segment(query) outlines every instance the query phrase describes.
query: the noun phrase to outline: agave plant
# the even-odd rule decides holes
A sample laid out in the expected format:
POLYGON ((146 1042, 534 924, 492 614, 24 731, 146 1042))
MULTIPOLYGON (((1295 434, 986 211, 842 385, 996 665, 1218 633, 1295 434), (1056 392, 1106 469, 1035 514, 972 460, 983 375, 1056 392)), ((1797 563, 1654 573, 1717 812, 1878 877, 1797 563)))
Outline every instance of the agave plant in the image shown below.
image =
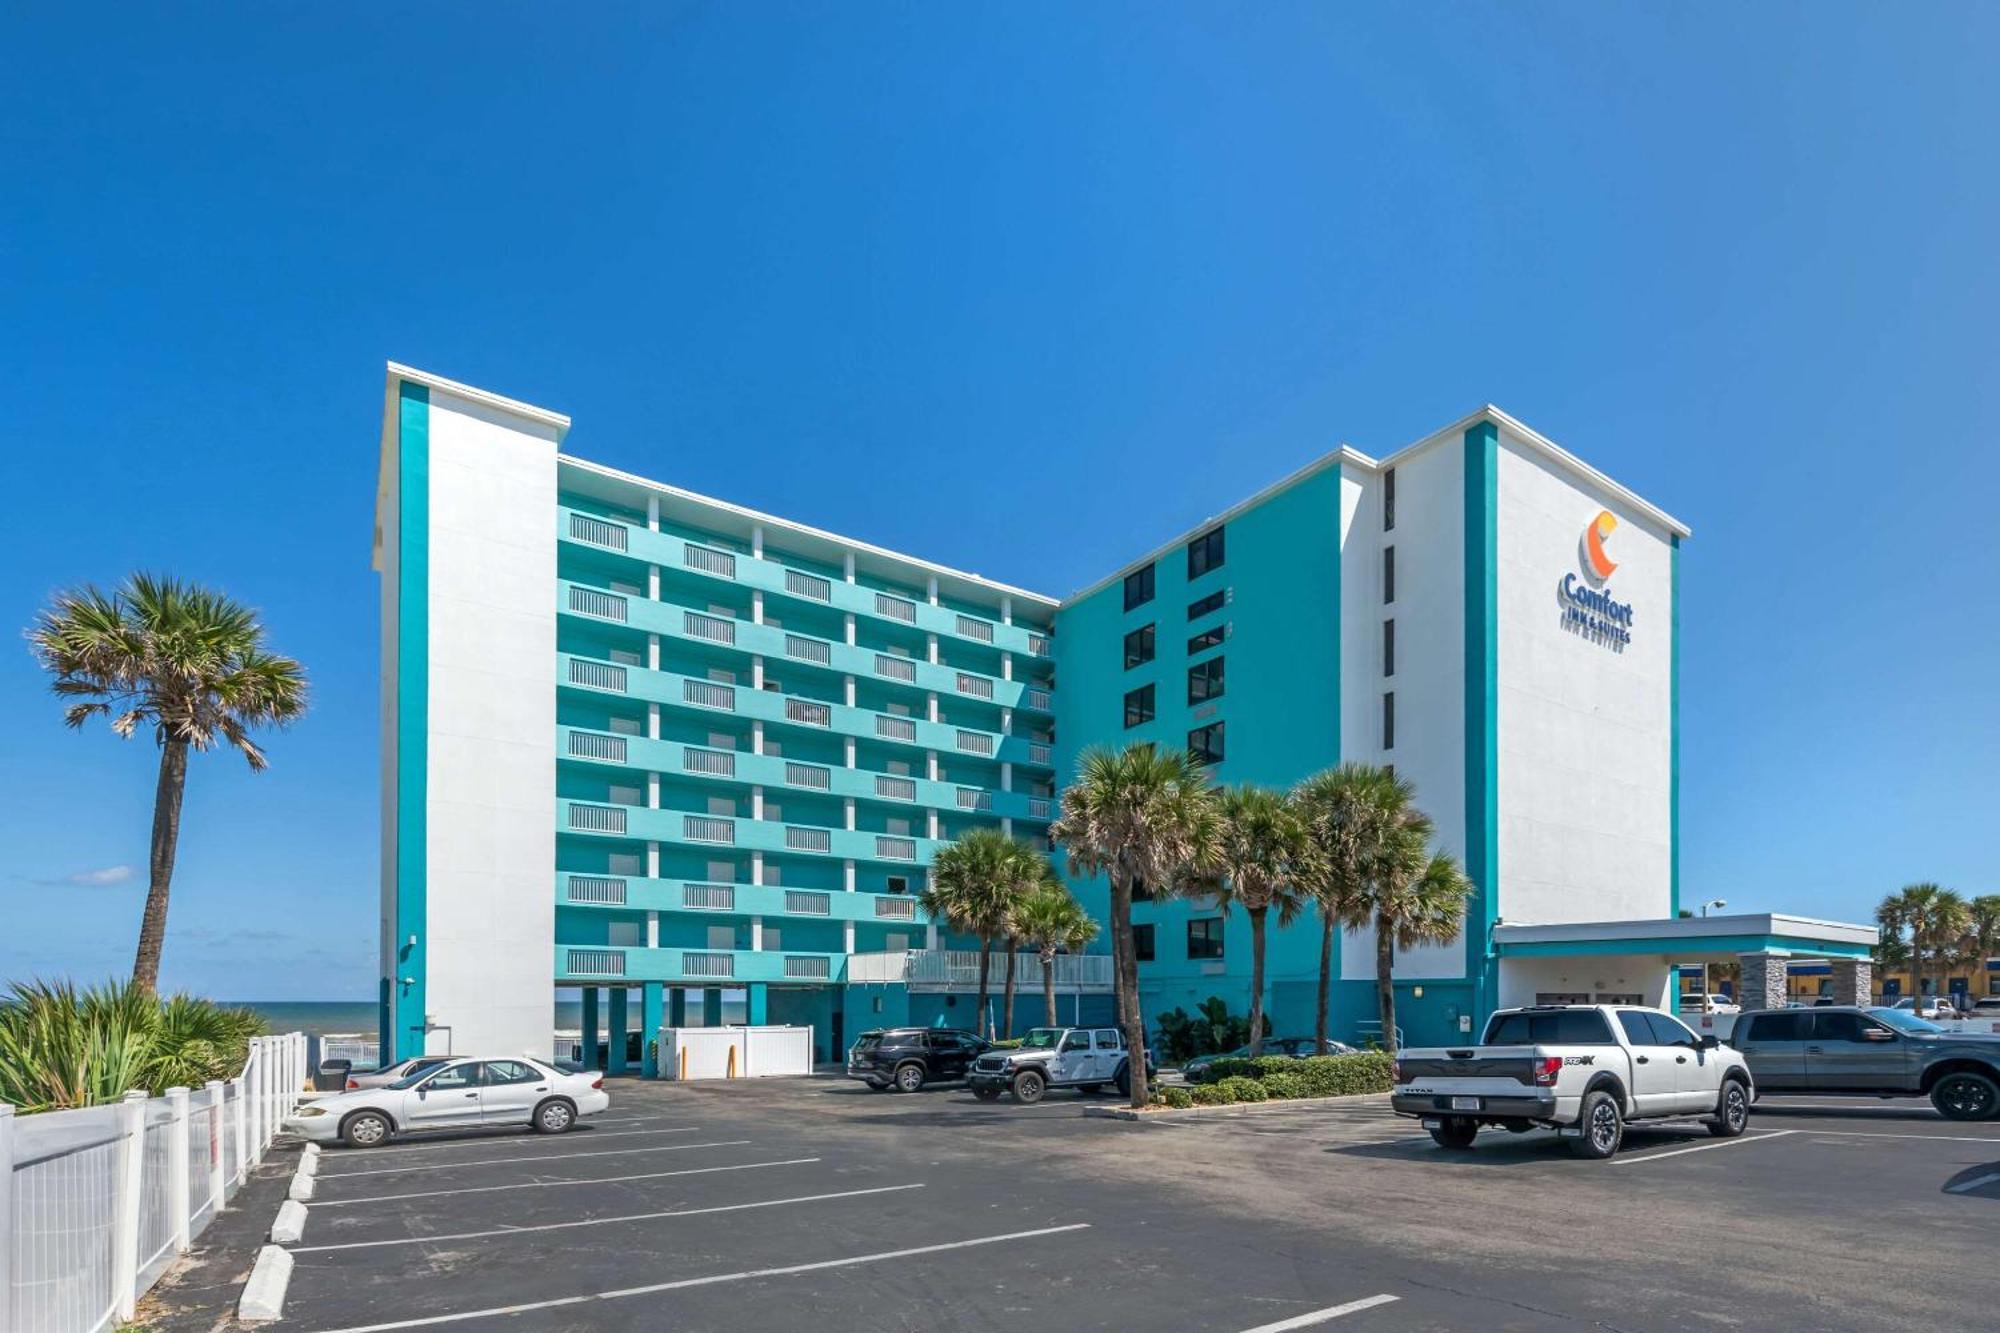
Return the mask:
POLYGON ((245 1062, 249 1038, 263 1032, 263 1021, 251 1011, 219 1007, 210 1001, 179 995, 162 1000, 129 980, 82 991, 69 982, 16 983, 11 996, 0 1003, 0 1099, 27 1113, 113 1103, 135 1088, 157 1094, 172 1086, 193 1087, 210 1080, 233 1077, 245 1062))

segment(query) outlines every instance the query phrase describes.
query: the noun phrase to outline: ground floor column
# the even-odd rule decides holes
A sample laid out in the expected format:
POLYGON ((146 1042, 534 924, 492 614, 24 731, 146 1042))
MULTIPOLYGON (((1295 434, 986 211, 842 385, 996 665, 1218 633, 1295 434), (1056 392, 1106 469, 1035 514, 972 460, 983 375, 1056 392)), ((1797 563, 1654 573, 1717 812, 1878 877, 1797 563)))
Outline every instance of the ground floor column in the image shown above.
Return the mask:
POLYGON ((1831 964, 1832 996, 1833 1004, 1865 1006, 1872 1004, 1872 962, 1866 959, 1832 959, 1831 964))
POLYGON ((609 989, 609 1012, 606 1072, 613 1075, 621 1075, 627 1072, 627 1049, 629 1025, 628 1002, 628 988, 621 986, 609 989))
POLYGON ((1789 1003, 1787 967, 1789 960, 1786 955, 1760 952, 1739 954, 1740 973, 1737 1000, 1742 1009, 1783 1009, 1789 1003))
POLYGON ((680 987, 674 987, 668 993, 668 1026, 678 1029, 687 1025, 686 990, 680 987))
POLYGON ((720 1027, 722 1023, 722 991, 718 988, 709 988, 702 991, 702 1025, 708 1027, 720 1027))
POLYGON ((657 1077, 659 1072, 657 1044, 659 1033, 663 1025, 664 986, 660 983, 650 982, 644 985, 642 993, 642 1017, 641 1028, 642 1076, 649 1078, 657 1077))
POLYGON ((587 987, 582 990, 582 1022, 580 1055, 582 1066, 589 1071, 599 1069, 598 1044, 599 1031, 598 1010, 599 993, 597 987, 587 987))
POLYGON ((748 1010, 747 1021, 749 1025, 756 1026, 765 1025, 768 1021, 768 985, 764 983, 751 983, 748 988, 747 1005, 748 1010))

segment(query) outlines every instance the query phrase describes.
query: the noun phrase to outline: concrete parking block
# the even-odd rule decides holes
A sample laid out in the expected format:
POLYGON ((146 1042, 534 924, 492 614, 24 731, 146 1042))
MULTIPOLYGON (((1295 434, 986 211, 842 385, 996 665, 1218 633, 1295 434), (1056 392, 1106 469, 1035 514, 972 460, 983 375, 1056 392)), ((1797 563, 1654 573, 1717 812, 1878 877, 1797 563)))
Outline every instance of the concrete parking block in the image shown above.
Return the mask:
POLYGON ((296 1244, 301 1240, 307 1217, 307 1206, 298 1200, 287 1200, 281 1206, 270 1232, 269 1238, 272 1243, 282 1245, 296 1244))
POLYGON ((244 1287, 238 1303, 237 1318, 244 1322, 268 1322, 282 1319, 285 1300, 295 1262, 290 1252, 274 1244, 263 1247, 259 1252, 250 1277, 244 1287))

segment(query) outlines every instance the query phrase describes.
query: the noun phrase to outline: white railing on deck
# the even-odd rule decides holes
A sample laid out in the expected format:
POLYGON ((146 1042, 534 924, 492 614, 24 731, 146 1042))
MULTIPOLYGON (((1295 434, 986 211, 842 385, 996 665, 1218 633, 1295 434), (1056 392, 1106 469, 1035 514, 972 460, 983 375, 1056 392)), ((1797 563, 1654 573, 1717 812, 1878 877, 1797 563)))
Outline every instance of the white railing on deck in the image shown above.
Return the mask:
POLYGON ((569 590, 569 605, 572 612, 623 622, 628 619, 628 604, 626 598, 586 587, 572 586, 569 590))
POLYGON ((878 592, 875 599, 877 613, 883 616, 914 624, 916 619, 916 607, 914 602, 887 594, 878 592))
POLYGON ((175 1088, 156 1098, 137 1091, 115 1105, 27 1115, 0 1103, 0 1312, 0 1327, 36 1333, 96 1333, 132 1319, 138 1299, 186 1252, 268 1148, 282 1119, 294 1110, 308 1075, 306 1038, 298 1033, 254 1039, 242 1075, 195 1090, 175 1088))
MULTIPOLYGON (((910 950, 898 952, 852 954, 847 961, 846 980, 850 983, 902 983, 917 987, 973 990, 978 986, 980 956, 977 950, 910 950)), ((1108 954, 1057 955, 1052 971, 1057 990, 1109 990, 1112 985, 1112 960, 1108 954)), ((1039 954, 1023 952, 1016 955, 1016 984, 1028 993, 1043 986, 1043 969, 1039 954)), ((1006 955, 997 949, 990 957, 989 985, 997 987, 1005 975, 1006 955)))
POLYGON ((831 781, 831 770, 826 767, 792 762, 788 761, 785 766, 785 780, 788 785, 824 790, 830 789, 831 781))
POLYGON ((827 579, 788 569, 784 572, 786 591, 796 596, 829 603, 831 597, 831 582, 827 579))
POLYGON ((986 643, 992 643, 994 639, 994 628, 991 623, 961 614, 956 619, 957 630, 960 635, 986 643))
POLYGON ((878 675, 911 683, 915 680, 915 665, 912 660, 887 654, 877 654, 875 661, 875 669, 878 675))
POLYGON ((706 707, 733 710, 735 706, 735 690, 731 685, 696 679, 683 680, 683 697, 685 702, 706 707))
POLYGON ((689 747, 683 750, 683 770, 689 772, 732 777, 735 771, 735 756, 733 752, 689 747))
POLYGON ((569 663, 569 683, 597 689, 625 692, 628 688, 626 667, 622 665, 572 658, 569 663))
POLYGON ((690 568, 731 578, 735 577, 735 557, 732 553, 692 543, 684 543, 684 564, 690 568))
POLYGON ((821 665, 830 664, 831 646, 828 642, 799 635, 787 634, 785 640, 785 650, 788 657, 821 665))
POLYGON ((581 514, 571 513, 570 518, 570 535, 572 539, 621 552, 629 550, 628 529, 624 526, 581 514))
POLYGON ((723 644, 734 644, 734 622, 729 619, 692 611, 684 611, 684 629, 689 636, 723 644))

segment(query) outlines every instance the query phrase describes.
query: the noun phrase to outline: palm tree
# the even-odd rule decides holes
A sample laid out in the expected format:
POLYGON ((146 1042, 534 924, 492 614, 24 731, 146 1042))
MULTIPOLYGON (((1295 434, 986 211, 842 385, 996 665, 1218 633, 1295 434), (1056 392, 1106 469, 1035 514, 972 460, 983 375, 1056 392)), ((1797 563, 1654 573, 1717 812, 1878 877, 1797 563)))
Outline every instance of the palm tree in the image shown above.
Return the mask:
POLYGON ((1429 944, 1446 944, 1459 937, 1472 884, 1455 859, 1446 853, 1428 851, 1434 829, 1428 816, 1414 810, 1407 812, 1371 885, 1370 895, 1376 941, 1376 978, 1384 1049, 1393 1055, 1397 1049, 1393 976, 1394 951, 1429 944))
POLYGON ((1878 919, 1885 911, 1909 931, 1914 992, 1920 999, 1923 993, 1924 968, 1927 957, 1940 967, 1937 994, 1942 995, 1946 979, 1942 974, 1946 955, 1955 940, 1966 933, 1971 923, 1971 910, 1961 895, 1929 881, 1907 886, 1884 902, 1878 912, 1878 919))
POLYGON ((1054 961, 1058 953, 1081 951, 1096 935, 1099 927, 1051 869, 1047 876, 1017 907, 1014 920, 1021 939, 1035 950, 1040 958, 1048 1026, 1059 1026, 1054 975, 1054 961))
POLYGON ((1887 977, 1894 972, 1907 970, 1911 973, 1913 989, 1918 989, 1910 946, 1905 936, 1907 925, 1903 917, 1901 904, 1895 896, 1882 899, 1875 912, 1878 928, 1878 942, 1872 950, 1871 964, 1875 977, 1875 987, 1883 992, 1883 999, 1887 1001, 1887 977))
POLYGON ((1302 816, 1312 846, 1304 887, 1314 899, 1321 922, 1320 965, 1314 1033, 1322 1049, 1328 1036, 1328 1008, 1336 943, 1340 925, 1365 926, 1372 919, 1367 897, 1376 864, 1384 850, 1394 811, 1408 805, 1415 791, 1385 768, 1351 761, 1306 778, 1293 789, 1292 798, 1302 816))
POLYGON ((1260 1055, 1263 1033, 1266 927, 1270 910, 1276 908, 1280 927, 1291 925, 1302 909, 1303 899, 1299 883, 1313 849, 1302 816, 1286 794, 1247 784, 1219 792, 1222 819, 1216 861, 1215 898, 1222 908, 1237 904, 1245 909, 1251 925, 1252 969, 1249 1009, 1249 1054, 1260 1055))
POLYGON ((269 652, 255 612, 219 593, 172 578, 136 573, 109 594, 91 585, 58 593, 27 633, 36 659, 54 677, 53 692, 70 701, 63 716, 68 727, 81 728, 92 716, 106 715, 115 734, 127 739, 146 728, 160 750, 149 859, 149 885, 133 970, 133 984, 147 994, 157 987, 190 751, 205 751, 224 743, 242 753, 253 772, 267 768, 267 758, 250 734, 261 726, 283 726, 305 713, 307 692, 305 672, 296 660, 269 652))
POLYGON ((1052 840, 1065 849, 1072 876, 1106 874, 1110 883, 1111 927, 1119 1023, 1132 1058, 1131 1105, 1145 1106, 1148 1092, 1143 1060, 1146 1032, 1138 988, 1137 960, 1130 926, 1133 885, 1144 882, 1161 895, 1175 892, 1211 868, 1220 834, 1218 804, 1203 767, 1189 753, 1164 751, 1147 741, 1115 751, 1093 746, 1081 755, 1076 779, 1063 791, 1060 814, 1050 829, 1052 840))
POLYGON ((986 1012, 989 993, 990 956, 994 940, 1004 932, 1018 877, 1016 842, 995 829, 972 829, 934 856, 930 880, 918 898, 925 911, 957 931, 977 935, 981 945, 976 1020, 982 1030, 988 1023, 986 1012))
POLYGON ((1972 899, 1969 905, 1969 921, 1967 937, 1969 960, 1975 985, 1987 984, 1989 963, 2000 954, 2000 894, 1985 894, 1972 899))

